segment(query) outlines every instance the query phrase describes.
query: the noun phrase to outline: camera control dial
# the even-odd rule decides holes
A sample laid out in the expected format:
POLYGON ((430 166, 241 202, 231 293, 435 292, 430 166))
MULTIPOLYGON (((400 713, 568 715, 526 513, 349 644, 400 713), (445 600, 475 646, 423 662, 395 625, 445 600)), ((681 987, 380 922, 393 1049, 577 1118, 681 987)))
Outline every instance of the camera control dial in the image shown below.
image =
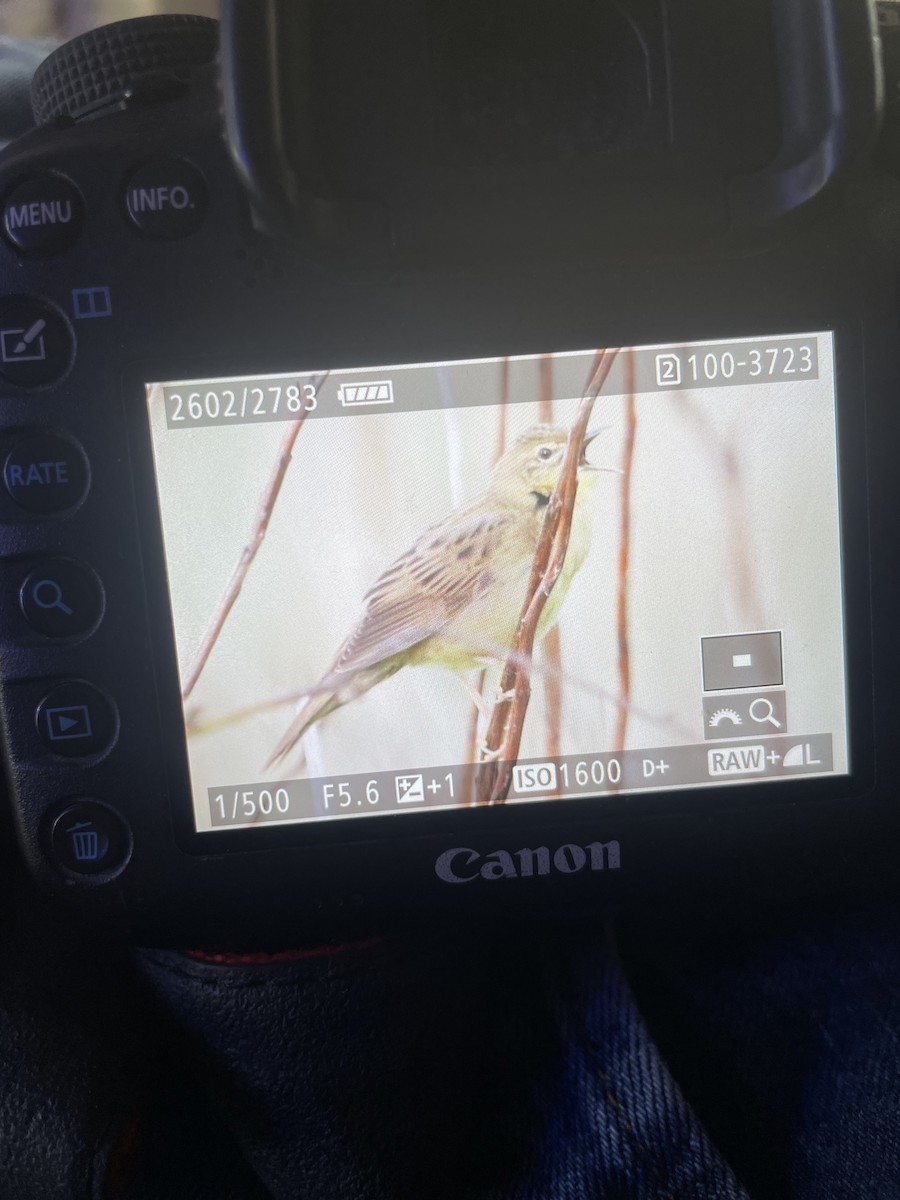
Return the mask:
POLYGON ((36 123, 45 124, 64 116, 76 121, 107 108, 116 108, 133 96, 168 96, 183 87, 194 69, 214 61, 218 44, 218 22, 209 18, 186 15, 159 15, 117 22, 82 34, 59 47, 37 68, 31 86, 31 104, 36 123))

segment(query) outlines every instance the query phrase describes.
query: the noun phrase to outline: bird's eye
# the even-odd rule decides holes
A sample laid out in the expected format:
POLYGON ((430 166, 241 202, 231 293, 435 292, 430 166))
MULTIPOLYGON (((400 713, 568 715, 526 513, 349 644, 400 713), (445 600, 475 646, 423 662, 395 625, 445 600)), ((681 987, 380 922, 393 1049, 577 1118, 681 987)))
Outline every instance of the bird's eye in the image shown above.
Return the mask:
POLYGON ((553 452, 552 448, 548 446, 541 446, 537 453, 539 459, 546 460, 550 458, 553 452))

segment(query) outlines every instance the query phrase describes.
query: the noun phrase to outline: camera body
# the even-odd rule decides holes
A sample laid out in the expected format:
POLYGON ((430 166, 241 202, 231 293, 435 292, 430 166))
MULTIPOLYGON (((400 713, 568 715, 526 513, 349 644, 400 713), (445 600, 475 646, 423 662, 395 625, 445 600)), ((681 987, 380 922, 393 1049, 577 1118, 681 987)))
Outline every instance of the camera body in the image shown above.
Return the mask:
MULTIPOLYGON (((36 881, 86 912, 146 940, 242 942, 367 930, 416 915, 513 912, 705 896, 773 899, 810 889, 892 885, 896 811, 896 506, 895 287, 898 197, 891 182, 861 175, 808 210, 707 249, 586 247, 581 255, 511 255, 461 266, 333 262, 303 241, 261 231, 222 133, 214 63, 179 85, 159 82, 78 120, 51 121, 20 140, 0 158, 3 209, 0 401, 3 458, 0 689, 9 790, 20 847, 36 881), (777 725, 723 742, 708 737, 708 723, 742 684, 712 687, 695 643, 693 739, 669 735, 651 749, 693 741, 699 777, 671 787, 663 774, 628 789, 610 775, 610 761, 663 762, 642 743, 522 758, 521 797, 538 803, 454 803, 414 812, 391 790, 391 815, 371 811, 404 776, 425 804, 441 758, 383 763, 370 772, 330 771, 313 807, 280 821, 278 773, 261 774, 270 750, 232 723, 211 760, 250 740, 262 783, 225 788, 216 826, 214 790, 187 746, 197 727, 268 699, 236 666, 234 703, 218 712, 184 694, 203 639, 213 642, 201 671, 215 671, 231 621, 253 621, 252 580, 272 539, 286 472, 315 472, 301 450, 329 404, 335 432, 316 498, 292 509, 301 559, 341 596, 340 543, 365 544, 366 533, 324 526, 330 475, 357 482, 351 511, 365 512, 402 487, 385 433, 366 472, 341 469, 344 441, 356 455, 357 422, 395 418, 350 414, 349 392, 396 384, 408 364, 426 364, 437 390, 447 367, 458 398, 471 364, 563 363, 586 347, 653 347, 619 354, 619 396, 638 392, 661 354, 688 371, 692 346, 720 372, 746 353, 800 352, 833 346, 835 512, 822 518, 840 542, 831 577, 812 554, 798 608, 815 604, 819 587, 840 600, 840 681, 819 681, 845 700, 843 767, 816 771, 818 727, 779 738, 780 679, 760 676, 742 696, 777 725), (267 393, 253 437, 305 420, 275 491, 277 437, 245 458, 235 426, 226 459, 209 466, 204 448, 238 383, 267 393), (725 784, 713 776, 711 753, 760 745, 803 768, 725 784), (178 620, 174 589, 210 578, 190 630, 178 620), (577 795, 539 773, 564 762, 579 773, 577 795), (164 460, 182 415, 198 448, 164 460), (243 523, 220 541, 236 495, 245 501, 243 523), (251 558, 229 607, 224 598, 244 552, 251 558), (178 469, 185 490, 166 492, 162 473, 178 469), (316 521, 321 536, 307 544, 304 523, 316 521), (333 542, 333 574, 322 555, 333 542)), ((326 639, 296 571, 260 619, 279 657, 326 639)), ((671 472, 632 480, 662 516, 680 503, 684 479, 709 467, 672 441, 671 472)), ((633 614, 650 592, 663 629, 679 586, 660 557, 659 574, 631 575, 627 600, 633 614)), ((784 390, 787 424, 754 423, 760 445, 804 444, 803 394, 784 390)), ((385 726, 414 746, 431 717, 413 707, 392 710, 385 726)), ((411 492, 410 530, 428 525, 427 491, 436 468, 427 464, 411 492)), ((772 633, 769 622, 728 624, 722 615, 703 628, 713 637, 772 633)), ((313 683, 306 673, 276 717, 284 729, 313 683)), ((808 515, 784 558, 804 557, 818 518, 808 515)), ((708 534, 684 520, 682 556, 708 534)), ((352 734, 354 751, 383 736, 361 723, 352 734)), ((598 602, 598 623, 615 642, 615 617, 598 602)), ((728 646, 731 671, 757 650, 728 646)), ((662 463, 671 429, 661 425, 654 452, 662 463)), ((634 530, 636 548, 654 527, 651 518, 634 530)), ((319 656, 325 682, 334 641, 319 656)), ((433 453, 409 430, 399 439, 433 453)))

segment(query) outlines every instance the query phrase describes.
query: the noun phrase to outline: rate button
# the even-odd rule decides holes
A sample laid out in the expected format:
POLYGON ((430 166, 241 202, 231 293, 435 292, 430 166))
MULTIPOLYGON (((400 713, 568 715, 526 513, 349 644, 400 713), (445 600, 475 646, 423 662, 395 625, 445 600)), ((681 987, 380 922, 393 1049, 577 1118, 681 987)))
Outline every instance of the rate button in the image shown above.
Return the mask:
POLYGON ((87 492, 89 484, 89 468, 82 450, 73 441, 54 434, 34 433, 22 437, 14 446, 7 458, 4 468, 4 484, 12 500, 23 509, 36 514, 47 515, 71 509, 80 504, 87 492))

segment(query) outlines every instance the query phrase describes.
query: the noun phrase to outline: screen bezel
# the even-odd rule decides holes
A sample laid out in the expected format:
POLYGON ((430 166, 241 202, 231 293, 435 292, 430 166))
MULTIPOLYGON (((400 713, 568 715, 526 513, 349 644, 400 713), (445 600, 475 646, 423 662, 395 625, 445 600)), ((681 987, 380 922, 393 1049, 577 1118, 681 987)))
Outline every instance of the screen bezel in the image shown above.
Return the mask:
MULTIPOLYGON (((862 796, 874 785, 871 637, 862 334, 859 320, 827 320, 807 309, 796 320, 709 321, 688 331, 674 321, 665 330, 645 328, 620 343, 639 346, 749 337, 778 337, 825 331, 832 333, 835 369, 838 493, 844 615, 848 774, 680 790, 630 793, 490 807, 455 808, 384 814, 200 831, 195 826, 172 621, 145 390, 146 384, 169 379, 199 379, 319 368, 322 353, 233 354, 143 362, 126 372, 124 385, 159 712, 171 832, 178 847, 190 855, 208 857, 282 849, 294 850, 363 843, 394 854, 401 842, 444 846, 464 832, 471 839, 512 832, 564 830, 571 836, 621 817, 712 815, 757 809, 760 818, 787 805, 816 804, 862 796)), ((551 353, 582 349, 589 342, 582 336, 548 339, 548 345, 506 345, 503 354, 551 353)), ((468 340, 463 344, 434 346, 433 359, 497 356, 499 349, 468 340)), ((341 367, 377 365, 368 351, 342 355, 341 367)), ((405 361, 430 361, 428 346, 405 361)), ((383 362, 398 362, 396 355, 384 353, 383 362)))

